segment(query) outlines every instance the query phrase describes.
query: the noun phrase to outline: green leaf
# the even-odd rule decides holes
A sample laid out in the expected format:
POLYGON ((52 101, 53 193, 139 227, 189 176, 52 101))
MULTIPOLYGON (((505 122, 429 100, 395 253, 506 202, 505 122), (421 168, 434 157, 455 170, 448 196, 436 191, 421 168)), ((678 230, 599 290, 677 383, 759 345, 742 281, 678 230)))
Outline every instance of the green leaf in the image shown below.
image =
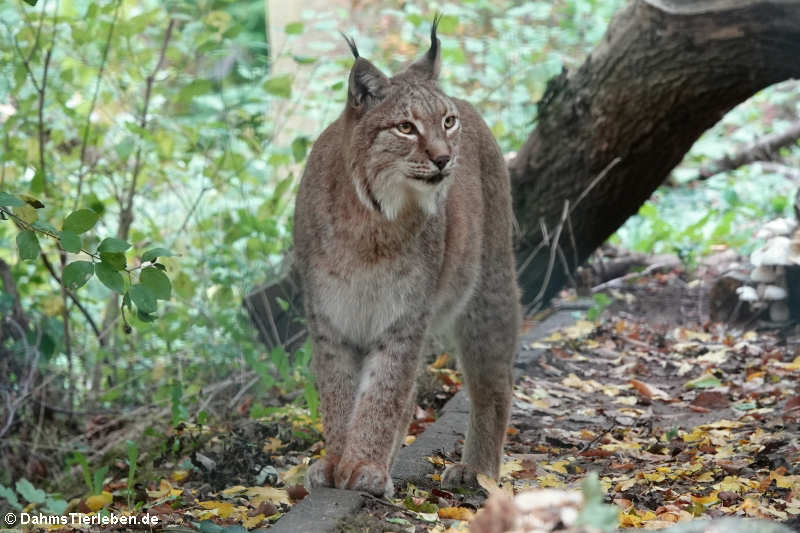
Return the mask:
POLYGON ((34 260, 38 257, 40 250, 40 246, 36 235, 31 229, 19 232, 16 239, 20 260, 34 260))
POLYGON ((302 33, 305 25, 301 22, 293 22, 285 25, 285 33, 291 35, 297 35, 302 33))
POLYGON ((6 500, 11 507, 17 510, 22 510, 23 506, 19 502, 17 498, 16 493, 11 489, 0 484, 0 497, 6 500))
POLYGON ((271 78, 264 83, 264 88, 268 93, 281 98, 289 98, 291 95, 292 78, 288 75, 280 75, 271 78))
POLYGON ((451 15, 443 15, 440 19, 438 27, 439 32, 443 34, 448 34, 456 32, 459 24, 458 21, 458 17, 451 15))
POLYGON ((169 279, 165 273, 159 269, 154 267, 148 267, 143 269, 140 275, 140 283, 148 287, 156 299, 169 300, 171 296, 171 284, 169 279))
POLYGON ((36 489, 27 479, 23 478, 16 482, 15 487, 18 493, 30 503, 44 503, 46 499, 46 493, 40 489, 36 489))
POLYGON ((293 60, 299 64, 311 64, 317 61, 317 58, 310 56, 297 55, 293 55, 293 60))
POLYGON ((707 373, 697 378, 689 381, 684 384, 684 388, 691 389, 700 389, 718 387, 722 385, 721 381, 717 377, 710 373, 707 373))
POLYGON ((94 273, 95 268, 93 263, 88 261, 76 261, 67 265, 64 269, 62 277, 62 283, 67 289, 74 290, 78 289, 87 283, 94 273))
POLYGON ((179 101, 188 101, 195 97, 213 91, 213 85, 211 81, 202 79, 194 80, 180 89, 177 97, 179 101))
POLYGON ((123 240, 113 237, 109 237, 104 239, 100 244, 98 248, 98 252, 119 253, 123 253, 131 247, 131 245, 123 240))
POLYGON ((8 206, 11 207, 18 207, 26 204, 25 202, 19 198, 13 195, 0 191, 0 207, 4 207, 8 206))
POLYGON ((101 262, 95 265, 95 273, 100 282, 110 289, 120 294, 124 293, 124 289, 125 289, 123 277, 113 266, 105 262, 101 262))
POLYGON ((140 321, 145 322, 151 322, 155 321, 158 317, 154 314, 146 313, 143 312, 139 309, 137 309, 137 317, 140 321))
POLYGON ((78 234, 84 233, 94 227, 99 217, 95 212, 89 209, 80 209, 67 216, 67 217, 64 221, 62 229, 72 231, 78 234))
POLYGON ((72 253, 76 253, 80 252, 82 244, 80 236, 74 232, 69 230, 65 230, 61 232, 60 241, 62 248, 66 251, 72 253))
POLYGON ((149 287, 141 283, 139 283, 130 287, 128 293, 131 299, 139 311, 146 314, 155 313, 157 310, 157 306, 156 299, 149 287))
POLYGON ((45 504, 42 509, 47 513, 53 515, 62 515, 65 511, 69 504, 64 500, 56 497, 47 496, 45 504))
POLYGON ((24 0, 26 3, 32 6, 36 6, 38 0, 24 0))
POLYGON ((296 162, 300 163, 305 159, 310 141, 308 137, 302 136, 297 136, 292 142, 291 147, 293 156, 296 162))
POLYGON ((107 465, 94 471, 93 478, 93 494, 101 494, 103 487, 103 481, 109 468, 107 465))
POLYGON ((100 256, 102 261, 107 263, 114 268, 119 271, 125 269, 126 265, 126 259, 124 253, 114 252, 100 252, 100 256))
POLYGON ((149 250, 145 252, 142 256, 142 262, 151 262, 160 257, 167 257, 175 255, 171 251, 165 248, 161 247, 157 247, 149 250))

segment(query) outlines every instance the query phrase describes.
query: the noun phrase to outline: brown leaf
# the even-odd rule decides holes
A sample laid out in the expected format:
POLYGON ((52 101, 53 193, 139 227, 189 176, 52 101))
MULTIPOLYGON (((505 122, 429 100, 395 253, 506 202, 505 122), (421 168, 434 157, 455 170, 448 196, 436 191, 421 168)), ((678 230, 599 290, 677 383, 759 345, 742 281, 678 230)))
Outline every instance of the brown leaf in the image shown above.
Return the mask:
POLYGON ((656 387, 635 379, 631 379, 630 384, 642 395, 650 399, 657 399, 667 401, 671 400, 670 395, 664 391, 656 387))
POLYGON ((303 485, 295 485, 287 487, 287 492, 291 500, 295 502, 302 500, 308 495, 308 492, 303 485))
POLYGON ((729 407, 729 401, 725 393, 717 391, 704 391, 699 393, 691 403, 692 406, 710 409, 723 409, 729 407))

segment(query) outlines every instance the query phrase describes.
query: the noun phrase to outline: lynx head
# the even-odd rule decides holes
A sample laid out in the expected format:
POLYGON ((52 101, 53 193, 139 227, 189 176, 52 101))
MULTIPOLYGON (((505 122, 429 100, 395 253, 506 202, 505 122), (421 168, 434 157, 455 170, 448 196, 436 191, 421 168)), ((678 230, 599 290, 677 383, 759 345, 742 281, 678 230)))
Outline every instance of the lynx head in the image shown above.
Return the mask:
POLYGON ((432 24, 430 49, 424 56, 393 77, 387 77, 371 63, 360 56, 353 40, 345 37, 356 59, 350 73, 347 103, 344 115, 350 149, 348 162, 355 188, 362 203, 390 220, 396 219, 403 210, 415 204, 431 215, 435 213, 446 194, 452 172, 457 162, 461 126, 458 108, 439 88, 438 77, 440 66, 440 42, 436 35, 438 15, 432 24))

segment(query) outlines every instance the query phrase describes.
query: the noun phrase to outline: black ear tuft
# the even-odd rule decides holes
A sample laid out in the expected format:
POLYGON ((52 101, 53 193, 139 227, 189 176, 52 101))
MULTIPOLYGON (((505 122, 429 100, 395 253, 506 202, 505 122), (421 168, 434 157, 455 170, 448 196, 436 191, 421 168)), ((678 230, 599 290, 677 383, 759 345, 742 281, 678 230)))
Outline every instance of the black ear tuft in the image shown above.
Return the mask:
POLYGON ((436 80, 439 76, 441 61, 441 45, 437 35, 438 24, 443 16, 437 12, 434 18, 431 30, 431 44, 429 49, 425 55, 408 67, 407 72, 419 78, 431 80, 436 80))
POLYGON ((434 18, 432 25, 431 32, 430 36, 431 44, 429 51, 427 52, 428 60, 432 62, 436 61, 437 57, 439 53, 439 41, 437 37, 437 33, 438 25, 442 17, 441 12, 436 12, 434 18))
POLYGON ((353 38, 348 36, 341 32, 340 33, 347 43, 353 54, 356 59, 360 58, 359 53, 357 47, 353 38))

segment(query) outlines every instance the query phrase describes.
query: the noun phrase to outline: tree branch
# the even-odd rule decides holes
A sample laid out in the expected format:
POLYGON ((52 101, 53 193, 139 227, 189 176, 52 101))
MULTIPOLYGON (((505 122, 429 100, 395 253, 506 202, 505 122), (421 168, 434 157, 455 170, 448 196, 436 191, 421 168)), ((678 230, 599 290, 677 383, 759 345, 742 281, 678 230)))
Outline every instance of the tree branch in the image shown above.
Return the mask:
POLYGON ((88 311, 74 294, 73 292, 68 290, 63 284, 60 277, 49 260, 44 252, 41 252, 41 257, 46 268, 58 284, 62 287, 65 292, 84 316, 97 338, 102 342, 102 335, 94 320, 88 311))
POLYGON ((85 176, 85 159, 89 133, 91 125, 91 119, 96 103, 98 97, 101 80, 104 72, 111 41, 115 27, 121 2, 123 0, 117 0, 112 21, 108 32, 98 73, 95 83, 95 87, 89 109, 87 113, 82 139, 80 155, 80 166, 78 178, 77 191, 75 199, 74 209, 78 208, 82 192, 83 181, 85 176))
POLYGON ((800 121, 792 124, 783 131, 764 136, 732 154, 727 154, 723 157, 703 166, 699 171, 698 180, 705 180, 715 175, 726 171, 730 171, 757 161, 770 161, 781 148, 795 145, 800 137, 800 121))

